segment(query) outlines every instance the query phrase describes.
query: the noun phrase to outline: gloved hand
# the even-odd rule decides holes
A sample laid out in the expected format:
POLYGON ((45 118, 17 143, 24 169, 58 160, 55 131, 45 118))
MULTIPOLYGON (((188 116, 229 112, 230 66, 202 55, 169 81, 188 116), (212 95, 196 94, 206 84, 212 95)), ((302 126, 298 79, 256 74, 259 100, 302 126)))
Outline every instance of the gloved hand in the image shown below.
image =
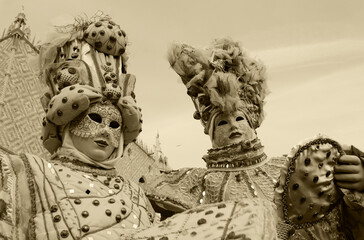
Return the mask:
POLYGON ((338 160, 338 164, 334 168, 335 172, 334 177, 336 181, 337 186, 348 189, 355 190, 360 192, 364 190, 364 165, 362 160, 364 154, 356 148, 352 147, 349 153, 351 155, 344 155, 338 160))

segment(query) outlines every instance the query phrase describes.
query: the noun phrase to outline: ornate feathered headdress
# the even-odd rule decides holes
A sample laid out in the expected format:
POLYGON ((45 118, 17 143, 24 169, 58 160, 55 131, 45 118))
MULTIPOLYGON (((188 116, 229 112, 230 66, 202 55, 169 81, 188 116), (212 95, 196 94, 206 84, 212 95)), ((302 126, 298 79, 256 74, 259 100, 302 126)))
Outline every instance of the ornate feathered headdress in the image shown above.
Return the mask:
POLYGON ((134 140, 141 130, 141 109, 136 106, 134 90, 135 82, 135 76, 126 73, 126 64, 127 58, 125 53, 127 41, 125 32, 105 14, 99 14, 89 19, 77 18, 75 24, 55 28, 56 32, 49 36, 49 40, 41 46, 39 64, 42 79, 46 82, 50 90, 40 99, 46 114, 43 124, 43 144, 51 153, 55 152, 62 142, 61 133, 62 126, 68 124, 83 112, 89 108, 91 103, 106 101, 113 103, 121 111, 123 120, 124 145, 134 140))
POLYGON ((232 111, 240 109, 244 112, 252 128, 257 129, 264 119, 263 107, 265 96, 269 93, 266 84, 265 67, 261 61, 248 56, 238 43, 226 38, 215 40, 209 48, 205 50, 197 49, 185 44, 175 44, 169 49, 168 56, 169 63, 180 77, 187 88, 187 94, 191 97, 196 109, 194 114, 194 118, 200 120, 205 128, 205 133, 208 134, 211 120, 218 112, 232 111))

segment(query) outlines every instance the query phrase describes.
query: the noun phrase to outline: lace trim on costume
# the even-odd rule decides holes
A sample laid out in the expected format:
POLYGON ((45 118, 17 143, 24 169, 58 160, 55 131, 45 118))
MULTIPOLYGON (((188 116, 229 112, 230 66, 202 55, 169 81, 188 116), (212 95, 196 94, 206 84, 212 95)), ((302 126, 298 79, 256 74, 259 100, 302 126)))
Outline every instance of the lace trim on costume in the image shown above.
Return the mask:
POLYGON ((261 141, 257 138, 251 141, 245 141, 238 143, 218 148, 208 150, 208 154, 202 157, 205 161, 208 168, 225 168, 238 168, 252 166, 264 161, 267 157, 263 151, 263 147, 260 142, 261 141))
POLYGON ((117 174, 116 169, 102 169, 82 162, 76 159, 73 159, 63 156, 55 159, 51 159, 49 162, 56 164, 60 164, 71 169, 72 169, 89 173, 93 174, 94 173, 98 175, 109 176, 113 177, 117 176, 117 174))
POLYGON ((31 217, 29 223, 29 235, 30 239, 36 239, 36 227, 34 219, 37 213, 36 203, 36 199, 35 192, 36 194, 35 188, 35 184, 34 177, 33 173, 31 169, 31 166, 27 157, 25 154, 20 154, 20 156, 24 164, 26 172, 27 181, 31 199, 30 198, 31 204, 31 217))
MULTIPOLYGON (((2 212, 0 212, 0 220, 4 222, 10 230, 10 236, 4 234, 4 239, 9 239, 9 237, 18 238, 18 234, 16 226, 19 219, 16 215, 16 208, 17 210, 16 203, 17 205, 16 198, 17 200, 16 194, 17 188, 16 190, 17 184, 17 176, 14 171, 9 155, 7 155, 6 163, 3 154, 0 158, 0 169, 2 169, 0 173, 2 178, 0 183, 1 183, 2 190, 8 198, 5 202, 2 196, 0 199, 5 206, 2 206, 6 209, 2 209, 2 212), (6 177, 2 176, 6 174, 6 177), (3 163, 4 160, 4 165, 3 163)), ((0 237, 3 237, 1 234, 0 237)))
POLYGON ((1 156, 0 157, 0 188, 4 183, 4 176, 2 168, 2 162, 3 160, 1 156))

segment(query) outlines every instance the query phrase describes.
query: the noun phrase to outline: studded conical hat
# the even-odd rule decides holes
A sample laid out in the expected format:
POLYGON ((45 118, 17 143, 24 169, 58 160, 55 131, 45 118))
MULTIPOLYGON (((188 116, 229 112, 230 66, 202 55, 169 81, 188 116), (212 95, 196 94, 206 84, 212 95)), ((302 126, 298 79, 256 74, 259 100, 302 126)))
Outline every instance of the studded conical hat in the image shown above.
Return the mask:
POLYGON ((39 61, 39 66, 43 79, 49 87, 49 91, 40 99, 46 114, 43 124, 44 128, 43 135, 43 141, 46 148, 52 153, 60 146, 62 127, 84 111, 94 102, 107 100, 118 106, 122 113, 123 121, 124 145, 136 139, 141 130, 141 110, 136 104, 134 90, 136 78, 126 72, 126 65, 127 57, 125 52, 127 44, 127 39, 124 31, 106 15, 100 14, 88 19, 77 18, 74 24, 58 27, 54 33, 50 35, 48 40, 41 45, 39 61))

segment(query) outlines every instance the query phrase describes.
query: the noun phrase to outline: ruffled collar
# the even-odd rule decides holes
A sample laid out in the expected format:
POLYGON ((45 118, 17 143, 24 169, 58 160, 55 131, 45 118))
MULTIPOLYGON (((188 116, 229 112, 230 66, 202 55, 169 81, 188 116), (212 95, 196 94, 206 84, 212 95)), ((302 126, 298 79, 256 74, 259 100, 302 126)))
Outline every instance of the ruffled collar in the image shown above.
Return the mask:
POLYGON ((203 156, 203 158, 206 163, 207 168, 210 170, 216 169, 226 171, 234 171, 240 168, 248 168, 254 166, 261 165, 268 158, 264 152, 264 148, 258 138, 254 138, 256 139, 244 141, 226 146, 218 148, 213 148, 208 151, 207 155, 203 156))

